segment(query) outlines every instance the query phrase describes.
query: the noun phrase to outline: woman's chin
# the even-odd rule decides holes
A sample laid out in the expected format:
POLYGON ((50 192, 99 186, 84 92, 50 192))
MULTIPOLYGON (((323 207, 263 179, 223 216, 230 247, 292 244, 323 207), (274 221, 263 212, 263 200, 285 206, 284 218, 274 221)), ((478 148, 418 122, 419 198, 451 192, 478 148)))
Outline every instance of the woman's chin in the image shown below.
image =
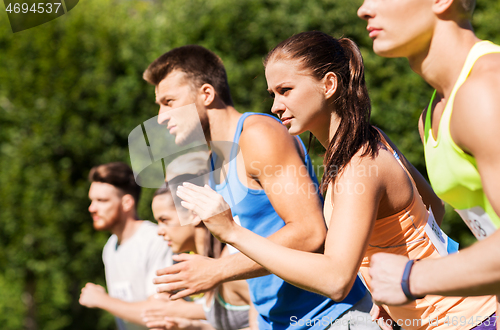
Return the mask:
POLYGON ((300 127, 293 126, 289 126, 288 129, 289 134, 294 135, 298 135, 303 133, 304 131, 305 130, 298 128, 300 127))

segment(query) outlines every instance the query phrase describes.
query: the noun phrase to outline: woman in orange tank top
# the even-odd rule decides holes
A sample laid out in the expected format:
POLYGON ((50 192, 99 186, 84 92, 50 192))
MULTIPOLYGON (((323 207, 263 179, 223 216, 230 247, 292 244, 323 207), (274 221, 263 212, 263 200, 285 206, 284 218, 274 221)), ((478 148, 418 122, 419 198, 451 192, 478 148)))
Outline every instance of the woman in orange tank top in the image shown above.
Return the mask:
MULTIPOLYGON (((447 238, 440 230, 429 208, 433 210, 439 223, 444 212, 442 203, 416 169, 411 166, 383 134, 369 123, 370 102, 365 84, 362 57, 356 45, 349 38, 337 40, 321 32, 305 32, 285 40, 269 53, 265 61, 268 89, 274 101, 271 111, 279 116, 291 134, 299 134, 309 130, 326 149, 324 162, 325 170, 322 185, 325 195, 324 215, 329 226, 323 255, 289 249, 257 235, 235 224, 227 205, 211 188, 188 185, 178 191, 185 207, 196 212, 216 237, 232 245, 273 273, 296 286, 327 296, 340 302, 348 293, 359 271, 370 289, 369 262, 374 253, 383 251, 406 256, 412 259, 437 258, 447 253, 447 238)), ((496 304, 494 297, 454 297, 426 296, 402 306, 382 306, 392 319, 406 330, 439 329, 472 329, 495 312, 496 304)), ((344 329, 341 324, 324 325, 332 329, 344 329)), ((283 194, 293 193, 282 187, 283 194)))

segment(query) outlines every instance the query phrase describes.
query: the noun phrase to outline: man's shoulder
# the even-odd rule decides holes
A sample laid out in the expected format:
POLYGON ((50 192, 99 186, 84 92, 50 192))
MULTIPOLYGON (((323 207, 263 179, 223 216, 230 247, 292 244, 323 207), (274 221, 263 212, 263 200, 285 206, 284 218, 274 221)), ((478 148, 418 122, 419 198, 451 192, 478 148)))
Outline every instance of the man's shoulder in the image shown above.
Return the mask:
POLYGON ((275 119, 268 116, 255 115, 247 118, 244 123, 239 142, 240 147, 244 153, 248 154, 249 153, 255 156, 285 152, 290 150, 285 149, 288 143, 292 147, 294 144, 294 137, 289 134, 287 128, 275 119))
MULTIPOLYGON (((500 53, 490 53, 482 56, 477 59, 467 79, 461 87, 458 93, 463 93, 461 92, 467 89, 478 89, 478 93, 485 85, 496 84, 500 79, 500 53)), ((495 85, 492 87, 496 87, 499 85, 495 85)), ((500 47, 497 48, 500 50, 500 47)))
POLYGON ((246 118, 243 124, 243 130, 241 134, 242 138, 245 135, 253 134, 269 130, 277 130, 282 132, 287 132, 285 127, 281 123, 278 119, 268 115, 262 114, 258 114, 254 115, 251 115, 246 118))
MULTIPOLYGON (((474 77, 474 75, 478 74, 483 75, 487 75, 491 73, 498 75, 500 72, 500 51, 495 53, 491 53, 483 55, 477 59, 475 63, 471 72, 470 77, 474 77)), ((499 51, 500 50, 500 46, 497 46, 499 51)))
POLYGON ((107 241, 103 248, 102 255, 103 262, 106 263, 106 262, 110 257, 116 249, 117 243, 118 243, 118 239, 116 235, 114 235, 114 234, 110 236, 107 241))
POLYGON ((471 150, 476 142, 498 130, 497 126, 500 119, 500 94, 497 87, 500 86, 500 53, 491 54, 485 55, 479 59, 467 79, 457 92, 454 100, 453 111, 450 128, 453 139, 458 145, 466 150, 471 150))
POLYGON ((116 235, 114 234, 112 234, 108 239, 105 245, 104 246, 103 251, 105 251, 111 249, 115 249, 116 245, 117 245, 118 239, 116 235))
POLYGON ((467 112, 460 112, 460 115, 466 115, 471 114, 470 108, 474 109, 473 113, 477 116, 477 112, 496 110, 500 107, 500 93, 498 93, 498 87, 500 84, 500 53, 494 53, 485 55, 479 58, 475 64, 467 79, 458 90, 455 97, 454 108, 454 114, 458 111, 467 109, 467 112), (477 107, 472 106, 477 104, 477 107))

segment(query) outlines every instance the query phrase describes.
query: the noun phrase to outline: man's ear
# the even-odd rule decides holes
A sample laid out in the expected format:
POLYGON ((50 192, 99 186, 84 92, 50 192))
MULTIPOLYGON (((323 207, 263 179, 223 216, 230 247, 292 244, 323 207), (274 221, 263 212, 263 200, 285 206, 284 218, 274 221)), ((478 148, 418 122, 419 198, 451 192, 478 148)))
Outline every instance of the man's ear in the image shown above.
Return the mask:
POLYGON ((206 107, 210 106, 214 101, 215 100, 216 92, 213 86, 209 84, 204 84, 200 87, 199 92, 200 90, 200 96, 202 97, 203 103, 206 107))
POLYGON ((433 0, 433 3, 432 8, 435 14, 437 15, 441 15, 445 13, 450 9, 455 1, 460 1, 458 0, 433 0))
POLYGON ((338 84, 337 75, 332 72, 328 72, 324 77, 323 79, 325 96, 327 99, 333 96, 337 90, 338 84))
POLYGON ((135 201, 131 194, 124 194, 126 195, 122 196, 122 206, 124 211, 127 212, 128 212, 134 209, 135 207, 135 201))

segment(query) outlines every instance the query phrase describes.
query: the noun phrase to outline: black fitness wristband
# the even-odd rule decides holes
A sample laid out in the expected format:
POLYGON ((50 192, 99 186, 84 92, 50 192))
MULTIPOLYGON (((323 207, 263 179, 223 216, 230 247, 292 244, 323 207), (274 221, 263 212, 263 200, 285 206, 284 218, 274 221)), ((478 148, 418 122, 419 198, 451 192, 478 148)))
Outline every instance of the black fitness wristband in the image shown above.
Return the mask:
POLYGON ((409 283, 409 278, 411 271, 412 268, 415 262, 416 261, 418 261, 418 259, 416 260, 409 260, 406 264, 401 282, 401 287, 406 297, 411 300, 421 299, 426 296, 417 297, 412 294, 410 290, 409 283))

